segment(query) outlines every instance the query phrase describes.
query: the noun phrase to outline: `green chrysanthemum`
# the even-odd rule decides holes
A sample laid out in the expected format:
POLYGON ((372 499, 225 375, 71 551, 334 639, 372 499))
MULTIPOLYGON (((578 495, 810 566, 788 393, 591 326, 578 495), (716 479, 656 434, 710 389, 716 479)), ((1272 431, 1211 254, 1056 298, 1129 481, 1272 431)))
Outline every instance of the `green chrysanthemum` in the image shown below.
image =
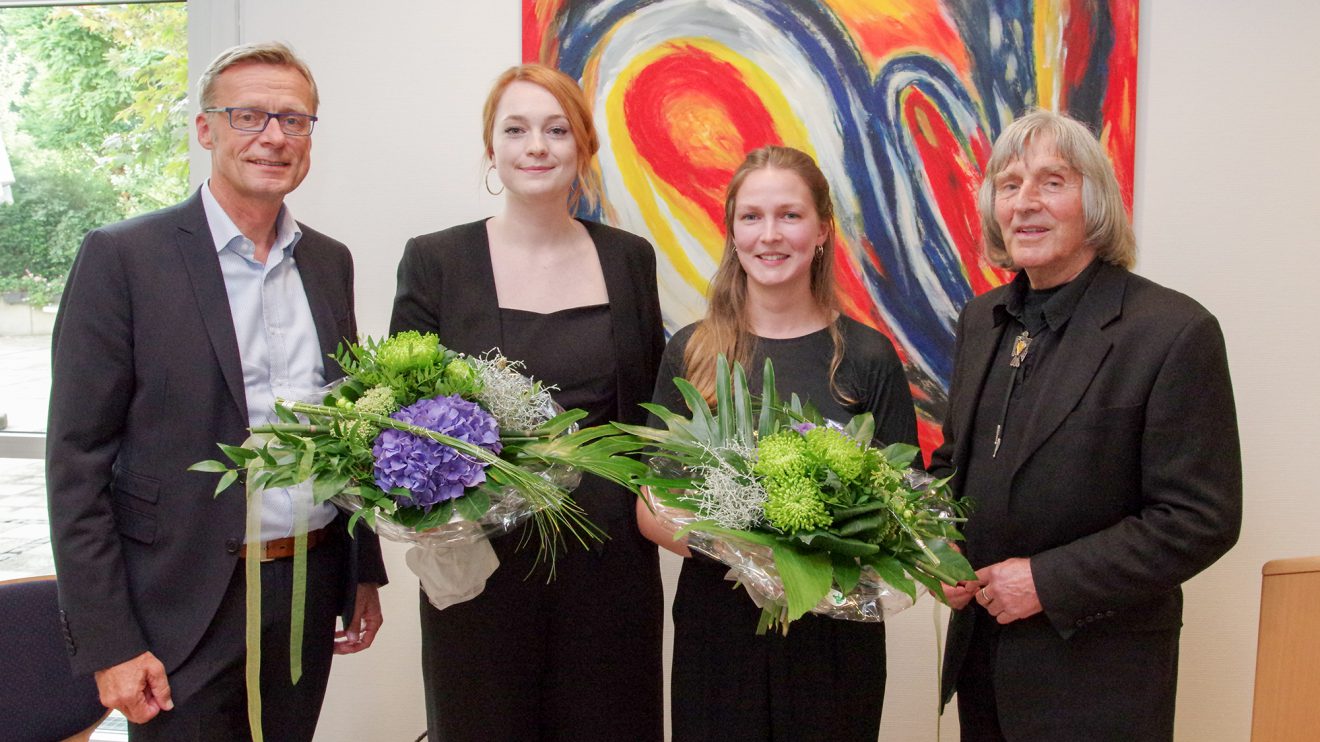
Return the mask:
POLYGON ((783 430, 760 440, 757 452, 757 460, 753 468, 754 473, 762 477, 771 478, 799 477, 806 474, 808 462, 806 456, 807 446, 801 435, 791 430, 783 430))
POLYGON ((446 365, 444 373, 447 378, 454 384, 471 384, 476 382, 477 378, 477 372, 472 362, 464 358, 455 358, 446 365))
POLYGON ((780 530, 788 533, 829 526, 832 520, 820 495, 818 487, 807 477, 798 476, 768 479, 764 484, 768 496, 764 508, 767 521, 780 530))
POLYGON ((815 427, 805 433, 804 438, 808 454, 814 459, 834 472, 845 483, 855 481, 860 478, 865 467, 865 449, 843 432, 828 427, 815 427))
POLYGON ((434 364, 438 360, 440 352, 438 338, 435 334, 429 333, 423 334, 416 331, 406 331, 395 334, 383 341, 375 351, 376 361, 382 368, 398 373, 424 368, 434 364))

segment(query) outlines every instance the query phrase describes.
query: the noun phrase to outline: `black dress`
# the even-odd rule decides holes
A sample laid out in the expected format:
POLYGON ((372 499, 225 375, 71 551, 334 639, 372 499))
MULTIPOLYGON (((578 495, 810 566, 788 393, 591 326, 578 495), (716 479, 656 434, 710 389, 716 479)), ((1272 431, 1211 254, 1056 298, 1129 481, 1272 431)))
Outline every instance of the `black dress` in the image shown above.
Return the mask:
MULTIPOLYGON (((464 740, 661 740, 663 733, 661 644, 663 600, 656 547, 642 536, 636 526, 633 495, 600 479, 585 477, 573 496, 609 537, 589 550, 573 542, 557 556, 553 581, 544 566, 535 567, 536 545, 520 546, 526 527, 492 541, 501 564, 476 599, 438 611, 421 596, 422 661, 430 740, 464 740)), ((411 239, 401 262, 391 332, 412 329, 437 332, 445 345, 473 355, 497 345, 506 357, 525 362, 525 372, 559 389, 551 393, 562 406, 589 410, 583 426, 615 419, 641 423, 645 414, 637 405, 647 394, 633 378, 655 373, 662 340, 652 247, 639 237, 595 223, 584 222, 598 250, 610 304, 542 314, 497 307, 484 223, 479 222, 411 239)))
MULTIPOLYGON (((709 558, 699 556, 684 560, 673 608, 674 654, 671 681, 673 741, 855 740, 873 742, 878 735, 886 678, 884 624, 852 622, 809 614, 792 623, 787 637, 773 631, 757 637, 755 631, 761 612, 743 590, 724 578, 729 568, 709 558)), ((774 362, 777 391, 786 399, 791 392, 814 404, 825 417, 845 423, 852 415, 870 410, 875 417, 879 441, 916 443, 915 413, 901 363, 886 337, 845 317, 838 323, 845 340, 845 355, 837 375, 838 384, 856 403, 844 405, 830 395, 828 373, 833 347, 827 329, 794 339, 760 339, 749 380, 753 393, 760 392, 760 369, 766 356, 774 362)), ((682 369, 683 353, 694 325, 677 332, 664 352, 654 400, 680 413, 687 410, 671 381, 682 369)))

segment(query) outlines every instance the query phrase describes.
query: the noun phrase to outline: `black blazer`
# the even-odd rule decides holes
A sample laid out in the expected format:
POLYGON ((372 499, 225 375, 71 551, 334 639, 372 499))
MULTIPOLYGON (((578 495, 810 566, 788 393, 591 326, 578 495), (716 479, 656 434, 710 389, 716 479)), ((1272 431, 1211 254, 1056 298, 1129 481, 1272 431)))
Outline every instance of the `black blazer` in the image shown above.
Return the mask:
MULTIPOLYGON (((151 650, 171 674, 192 653, 214 616, 236 567, 244 533, 244 491, 239 485, 213 497, 217 475, 186 471, 196 461, 218 458, 217 441, 238 445, 248 436, 247 406, 238 345, 218 258, 199 192, 182 204, 89 232, 72 267, 52 336, 53 370, 47 445, 47 479, 54 553, 73 669, 83 674, 111 666, 151 650)), ((351 256, 343 244, 301 225, 303 236, 294 251, 323 352, 330 355, 342 339, 356 337, 351 256)), ((386 582, 375 534, 358 533, 355 565, 363 582, 386 582)), ((325 375, 333 380, 343 372, 327 358, 325 375)), ((235 656, 242 656, 242 634, 233 637, 235 656)), ((309 589, 345 589, 339 585, 309 585, 309 589)))
MULTIPOLYGON (((398 269, 398 282, 390 328, 391 333, 408 330, 436 333, 444 346, 474 356, 501 345, 502 333, 485 219, 409 239, 398 269)), ((656 261, 653 248, 646 240, 634 234, 594 222, 582 221, 595 245, 606 284, 618 370, 618 412, 612 419, 642 425, 648 414, 638 405, 649 400, 665 342, 656 282, 656 261)))
MULTIPOLYGON (((1068 646, 1032 641, 1032 632, 1054 632, 1065 640, 1083 632, 1110 633, 1176 629, 1181 625, 1182 583, 1210 565, 1236 542, 1241 522, 1242 478, 1236 416, 1223 337, 1216 319, 1194 300, 1112 265, 1101 264, 1082 297, 1057 348, 1054 372, 1039 406, 1030 412, 1011 482, 1007 515, 973 512, 970 518, 995 518, 1004 543, 1017 544, 1015 556, 1029 557, 1043 613, 1002 634, 995 679, 1001 715, 1011 717, 1045 713, 1045 696, 1063 694, 1079 676, 1095 669, 1071 666, 1067 657, 1039 657, 1040 646, 1068 646), (1063 669, 1057 677, 1050 674, 1056 658, 1063 669)), ((940 475, 954 472, 953 487, 960 492, 973 443, 969 440, 979 396, 1004 328, 995 326, 993 307, 1004 300, 1005 285, 971 301, 960 315, 955 360, 943 445, 932 454, 931 470, 940 475)), ((971 607, 952 613, 946 650, 943 701, 953 695, 973 624, 971 607)), ((1115 688, 1133 687, 1148 667, 1133 665, 1104 671, 1131 674, 1133 685, 1118 677, 1115 688)), ((1093 696, 1085 701, 1103 708, 1107 699, 1093 696)))

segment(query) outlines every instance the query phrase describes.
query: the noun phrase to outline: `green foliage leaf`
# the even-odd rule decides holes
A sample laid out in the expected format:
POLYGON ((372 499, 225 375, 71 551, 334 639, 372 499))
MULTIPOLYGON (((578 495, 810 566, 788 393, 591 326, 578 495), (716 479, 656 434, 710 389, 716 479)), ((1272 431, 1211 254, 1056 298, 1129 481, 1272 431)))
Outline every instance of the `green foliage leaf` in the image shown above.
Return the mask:
POLYGON ((833 582, 831 561, 828 556, 819 552, 801 550, 787 545, 774 550, 774 563, 784 586, 787 608, 785 618, 789 623, 814 608, 828 592, 833 582))
POLYGON ((919 566, 934 577, 950 585, 955 584, 961 580, 973 580, 977 578, 970 564, 963 555, 953 548, 949 542, 937 539, 926 542, 927 547, 939 560, 938 566, 925 561, 920 562, 919 566))
POLYGON ((246 465, 247 462, 257 457, 257 453, 251 449, 240 446, 235 446, 222 443, 218 443, 217 445, 227 457, 240 466, 246 465))
POLYGON ((845 427, 844 432, 856 441, 864 445, 870 445, 875 435, 875 422, 873 416, 869 411, 853 417, 845 427))
POLYGON ((717 418, 718 442, 723 445, 733 440, 733 431, 734 419, 732 407, 732 395, 729 363, 722 354, 716 358, 716 371, 715 388, 717 407, 717 418))
POLYGON ((860 581, 861 566, 856 559, 832 553, 831 557, 834 581, 839 591, 846 594, 852 591, 860 581))
POLYGON ((778 405, 778 398, 775 383, 775 376, 771 359, 767 357, 763 365, 762 378, 762 395, 758 425, 758 434, 763 438, 773 434, 777 428, 776 409, 778 405))
POLYGON ((890 585, 906 594, 911 598, 916 599, 916 585, 901 561, 891 556, 879 555, 865 559, 864 563, 872 567, 880 578, 890 585))
POLYGON ((222 492, 227 489, 237 480, 238 472, 234 470, 229 470, 224 473, 217 484, 214 495, 218 495, 222 492))
POLYGON ((856 539, 842 537, 827 531, 819 530, 799 531, 794 537, 803 543, 817 549, 821 549, 831 553, 854 557, 864 557, 880 552, 880 546, 856 539))
POLYGON ((461 517, 473 521, 477 521, 490 509, 491 503, 490 497, 484 490, 478 489, 454 500, 454 507, 461 517))

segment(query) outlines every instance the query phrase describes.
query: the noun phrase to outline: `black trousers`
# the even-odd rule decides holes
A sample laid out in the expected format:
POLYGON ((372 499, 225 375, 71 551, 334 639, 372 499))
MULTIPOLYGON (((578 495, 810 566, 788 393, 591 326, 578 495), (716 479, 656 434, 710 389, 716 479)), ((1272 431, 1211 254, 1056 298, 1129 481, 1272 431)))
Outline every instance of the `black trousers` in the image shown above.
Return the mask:
MULTIPOLYGON (((292 685, 289 666, 292 571, 291 557, 261 564, 262 615, 262 653, 261 676, 262 724, 264 738, 273 742, 311 742, 315 730, 330 673, 336 617, 343 603, 343 572, 348 550, 347 537, 335 523, 327 540, 309 552, 301 680, 292 685)), ((129 724, 129 742, 233 742, 250 739, 244 652, 245 612, 245 566, 240 560, 217 615, 193 654, 177 671, 182 685, 201 688, 144 725, 129 724)))
POLYGON ((962 742, 1054 742, 1061 739, 1070 742, 1171 742, 1173 736, 1179 629, 1116 632, 1080 631, 1065 640, 1040 616, 1001 626, 977 605, 975 626, 956 686, 962 742))

